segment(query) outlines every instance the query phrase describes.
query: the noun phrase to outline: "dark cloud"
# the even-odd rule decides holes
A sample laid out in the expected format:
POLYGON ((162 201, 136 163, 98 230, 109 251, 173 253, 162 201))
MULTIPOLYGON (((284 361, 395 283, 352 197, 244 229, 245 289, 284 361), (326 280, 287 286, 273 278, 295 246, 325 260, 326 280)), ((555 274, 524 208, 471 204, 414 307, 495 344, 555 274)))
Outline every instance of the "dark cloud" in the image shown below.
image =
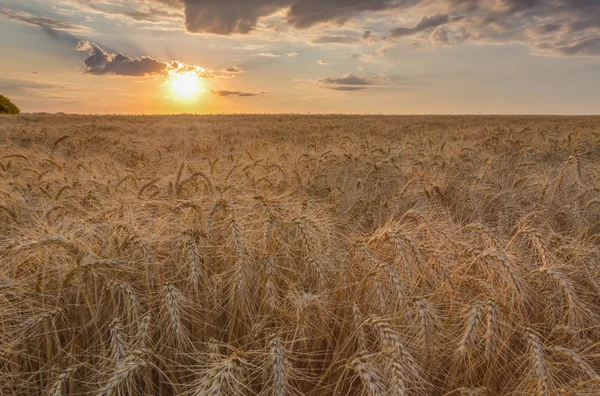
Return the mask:
POLYGON ((600 36, 598 37, 588 37, 570 42, 559 42, 552 46, 552 49, 560 54, 567 56, 579 55, 588 56, 600 56, 600 36))
POLYGON ((330 90, 351 92, 364 90, 373 85, 379 84, 389 79, 383 76, 357 76, 350 73, 338 78, 324 78, 319 80, 318 84, 323 87, 330 90))
POLYGON ((596 0, 558 0, 558 3, 565 7, 575 9, 586 11, 597 10, 600 8, 600 3, 596 0))
POLYGON ((294 27, 301 29, 307 28, 319 23, 328 22, 343 23, 352 17, 361 13, 387 10, 396 8, 413 6, 421 2, 421 0, 183 0, 185 11, 185 25, 188 32, 195 33, 205 33, 221 35, 242 34, 248 34, 256 27, 258 19, 270 15, 279 10, 288 8, 287 22, 294 27))
POLYGON ((222 72, 226 74, 236 74, 243 73, 244 71, 242 68, 238 67, 231 67, 229 68, 223 69, 222 72))
POLYGON ((308 28, 318 23, 327 22, 335 22, 340 24, 345 22, 352 17, 360 13, 367 12, 381 11, 406 6, 411 6, 420 3, 420 0, 298 0, 292 2, 289 10, 288 17, 288 22, 297 28, 308 28))
POLYGON ((541 3, 541 0, 500 0, 500 8, 505 10, 507 12, 512 13, 521 11, 531 9, 537 6, 541 3))
POLYGON ((148 0, 155 3, 165 4, 172 7, 182 7, 184 2, 184 0, 148 0))
POLYGON ((557 32, 562 29, 563 25, 560 23, 552 22, 554 23, 547 23, 536 28, 537 31, 542 34, 550 33, 554 33, 557 32))
POLYGON ((179 19, 183 18, 183 14, 180 11, 167 8, 161 8, 145 5, 135 10, 123 12, 122 15, 135 21, 160 22, 164 21, 166 19, 179 19))
POLYGON ((119 53, 109 53, 100 47, 88 41, 80 41, 76 47, 78 51, 87 51, 89 55, 84 62, 86 67, 83 73, 95 75, 114 75, 132 77, 138 77, 158 75, 166 75, 169 73, 181 73, 194 72, 203 78, 212 78, 216 77, 215 73, 197 66, 183 64, 176 61, 168 62, 163 62, 150 57, 144 56, 137 58, 132 58, 119 53))
POLYGON ((322 79, 319 81, 325 84, 348 85, 360 86, 367 85, 371 85, 374 77, 360 77, 352 74, 348 74, 344 76, 339 78, 328 78, 322 79))
POLYGON ((266 94, 266 92, 259 92, 253 93, 236 91, 222 90, 210 90, 209 92, 214 95, 219 96, 228 97, 226 96, 247 97, 253 97, 262 96, 266 94))
POLYGON ((369 42, 373 40, 374 39, 373 34, 373 32, 369 30, 365 30, 361 38, 362 41, 369 42))
POLYGON ((326 88, 331 90, 347 92, 352 92, 359 91, 367 89, 366 87, 346 86, 327 86, 326 88))
POLYGON ((597 14, 585 15, 578 19, 572 20, 566 23, 566 27, 569 32, 574 33, 582 31, 589 29, 596 29, 600 28, 600 7, 598 7, 597 14))
MULTIPOLYGON (((600 0, 446 0, 434 1, 412 0, 216 0, 184 0, 187 30, 196 33, 207 33, 225 35, 250 33, 255 27, 259 18, 287 8, 286 22, 300 30, 324 22, 342 23, 363 13, 409 8, 413 14, 432 12, 432 15, 424 15, 414 26, 394 28, 389 32, 388 39, 394 40, 425 32, 431 32, 430 41, 436 45, 453 45, 467 40, 486 43, 519 42, 545 52, 567 56, 596 54, 596 38, 600 37, 600 0)), ((346 44, 351 45, 373 41, 372 31, 365 31, 362 37, 350 35, 323 35, 312 40, 312 44, 346 44)), ((390 48, 388 44, 379 54, 385 53, 390 48)))
MULTIPOLYGON (((353 45, 378 41, 389 41, 378 54, 385 53, 396 40, 419 34, 430 33, 430 41, 434 44, 451 45, 466 41, 485 43, 519 43, 546 53, 566 56, 595 53, 595 39, 600 37, 600 0, 147 0, 135 9, 124 12, 117 6, 117 12, 133 20, 159 22, 184 16, 185 28, 190 33, 225 35, 249 35, 256 27, 260 18, 269 16, 277 12, 284 12, 284 22, 297 29, 305 29, 321 23, 342 24, 355 17, 380 12, 403 14, 406 9, 411 11, 405 15, 415 15, 421 18, 412 26, 401 26, 391 30, 386 38, 382 38, 386 32, 366 30, 363 34, 322 34, 311 40, 313 44, 342 44, 353 45)), ((115 6, 116 2, 97 2, 93 0, 73 0, 98 10, 115 6)), ((377 23, 377 19, 370 15, 371 26, 377 23)), ((275 56, 264 52, 261 56, 275 56)))
POLYGON ((493 1, 479 0, 447 0, 436 2, 422 2, 428 6, 412 9, 412 13, 440 11, 432 16, 424 16, 413 27, 399 27, 391 31, 389 36, 392 42, 404 37, 408 37, 423 32, 431 31, 430 40, 433 45, 452 45, 467 41, 483 43, 520 43, 542 53, 563 56, 599 56, 598 43, 600 39, 600 0, 497 0, 493 1))
POLYGON ((287 1, 281 0, 185 0, 185 26, 188 32, 195 33, 208 33, 220 35, 243 34, 249 34, 255 27, 259 17, 269 15, 281 8, 287 6, 287 1))
POLYGON ((360 42, 362 40, 358 37, 354 36, 321 36, 311 41, 311 43, 316 44, 355 44, 360 42))
POLYGON ((421 32, 428 29, 434 28, 447 23, 450 21, 450 15, 446 14, 437 14, 435 15, 422 17, 420 21, 417 24, 410 28, 405 27, 401 27, 393 29, 390 33, 390 37, 394 38, 399 37, 412 35, 416 33, 421 32))
MULTIPOLYGON (((278 28, 282 22, 298 29, 305 29, 324 22, 342 24, 352 18, 383 11, 403 15, 405 10, 411 9, 405 14, 420 17, 414 25, 397 27, 389 32, 380 31, 375 28, 359 33, 324 33, 312 37, 312 44, 325 45, 332 44, 347 45, 370 44, 376 41, 388 41, 377 53, 381 55, 391 48, 397 40, 416 35, 430 34, 430 42, 436 45, 452 45, 466 41, 484 43, 520 43, 539 52, 561 56, 596 55, 596 39, 600 37, 600 0, 243 0, 147 0, 120 5, 117 1, 71 0, 97 12, 120 15, 135 21, 149 21, 154 23, 175 22, 183 17, 186 30, 191 33, 224 35, 249 34, 256 28, 259 18, 283 12, 284 21, 277 21, 278 28)), ((69 32, 87 29, 83 26, 63 21, 0 9, 0 13, 22 22, 42 27, 46 33, 56 39, 75 41, 69 32)), ((377 20, 374 15, 369 15, 369 27, 376 26, 377 20)), ((276 57, 281 55, 264 52, 256 56, 276 57)))
POLYGON ((445 0, 449 8, 455 10, 462 10, 466 12, 472 12, 477 10, 481 5, 481 0, 445 0))
POLYGON ((470 35, 464 27, 456 29, 450 29, 446 27, 439 27, 431 33, 430 37, 430 41, 435 45, 450 45, 457 44, 463 42, 468 39, 470 35))
POLYGON ((24 12, 17 12, 4 8, 0 8, 0 13, 15 21, 39 27, 51 32, 56 31, 70 31, 81 32, 90 30, 87 27, 69 22, 47 17, 40 17, 24 12))
POLYGON ((77 46, 77 51, 89 51, 89 56, 84 62, 86 66, 85 73, 95 75, 141 76, 166 74, 170 65, 149 57, 131 58, 122 54, 110 54, 96 45, 87 41, 80 41, 77 46))

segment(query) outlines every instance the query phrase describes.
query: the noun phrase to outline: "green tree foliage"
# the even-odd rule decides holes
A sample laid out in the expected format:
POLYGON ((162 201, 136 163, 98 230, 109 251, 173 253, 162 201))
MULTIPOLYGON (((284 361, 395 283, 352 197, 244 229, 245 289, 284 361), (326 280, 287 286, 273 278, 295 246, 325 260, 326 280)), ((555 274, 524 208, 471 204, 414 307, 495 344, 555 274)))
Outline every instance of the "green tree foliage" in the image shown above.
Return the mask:
POLYGON ((2 95, 0 95, 0 114, 20 114, 20 109, 7 98, 2 95))

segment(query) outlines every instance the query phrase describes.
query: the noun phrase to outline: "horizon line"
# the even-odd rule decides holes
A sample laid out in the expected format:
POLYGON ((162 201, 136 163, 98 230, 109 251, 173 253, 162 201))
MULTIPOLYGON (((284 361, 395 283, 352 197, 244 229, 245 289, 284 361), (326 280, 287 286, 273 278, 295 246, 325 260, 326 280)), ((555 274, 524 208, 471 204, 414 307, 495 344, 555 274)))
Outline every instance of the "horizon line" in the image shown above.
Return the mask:
MULTIPOLYGON (((133 117, 138 116, 150 116, 154 117, 161 116, 195 116, 199 117, 206 116, 366 116, 364 117, 373 116, 402 117, 419 116, 477 116, 488 117, 492 116, 535 117, 599 117, 600 113, 593 114, 585 113, 575 113, 571 114, 559 113, 334 113, 320 113, 310 112, 296 113, 292 112, 272 113, 245 113, 241 112, 233 113, 78 113, 56 112, 22 112, 18 115, 58 115, 81 116, 129 116, 133 117)), ((9 115, 0 114, 4 116, 11 116, 9 115)))

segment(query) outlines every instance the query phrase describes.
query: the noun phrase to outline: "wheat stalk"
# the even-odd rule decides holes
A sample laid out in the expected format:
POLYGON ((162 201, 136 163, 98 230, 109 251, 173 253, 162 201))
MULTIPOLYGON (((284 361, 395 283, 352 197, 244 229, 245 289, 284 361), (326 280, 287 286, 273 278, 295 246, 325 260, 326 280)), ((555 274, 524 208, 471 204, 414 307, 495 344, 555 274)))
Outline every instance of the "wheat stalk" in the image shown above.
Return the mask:
POLYGON ((78 364, 69 367, 62 372, 58 376, 47 390, 47 394, 50 396, 62 396, 67 394, 65 390, 66 383, 71 379, 74 373, 82 366, 78 364))
POLYGON ((123 337, 123 328, 122 324, 119 319, 113 319, 109 325, 109 330, 111 350, 111 360, 115 361, 117 364, 126 357, 126 348, 125 343, 123 337))
POLYGON ((551 346, 550 350, 570 360, 581 372, 585 373, 587 377, 591 380, 599 380, 600 377, 595 371, 579 354, 574 351, 570 349, 558 346, 551 346))
POLYGON ((288 382, 288 377, 286 365, 287 365, 286 352, 282 344, 281 340, 277 338, 273 338, 269 343, 271 357, 271 361, 273 373, 273 396, 283 396, 287 394, 288 382))
POLYGON ((380 377, 372 365, 371 365, 366 362, 364 357, 359 356, 353 360, 350 364, 353 370, 357 373, 360 378, 365 390, 369 395, 374 396, 382 396, 386 394, 385 389, 382 382, 380 377))
POLYGON ((245 394, 246 388, 244 384, 245 380, 245 371, 248 364, 243 353, 237 352, 231 356, 216 362, 213 366, 198 384, 196 389, 193 393, 194 396, 241 395, 245 394))
POLYGON ((96 394, 96 396, 109 396, 125 394, 135 394, 133 379, 143 368, 148 367, 148 364, 144 358, 146 354, 144 351, 136 350, 129 353, 118 365, 116 369, 105 385, 96 394))
POLYGON ((462 334, 463 334, 459 342, 457 351, 459 355, 463 357, 471 351, 473 350, 478 332, 483 323, 485 312, 484 307, 478 302, 471 304, 467 316, 467 320, 462 334))
POLYGON ((191 342, 188 335, 182 319, 182 313, 183 295, 176 287, 168 283, 163 286, 163 306, 166 312, 168 319, 167 323, 169 332, 174 338, 173 340, 176 346, 184 348, 189 346, 191 342))
POLYGON ((550 394, 551 387, 550 384, 549 374, 544 353, 544 348, 539 338, 532 329, 525 329, 525 336, 527 343, 527 349, 530 361, 533 367, 536 378, 536 394, 545 396, 550 394))

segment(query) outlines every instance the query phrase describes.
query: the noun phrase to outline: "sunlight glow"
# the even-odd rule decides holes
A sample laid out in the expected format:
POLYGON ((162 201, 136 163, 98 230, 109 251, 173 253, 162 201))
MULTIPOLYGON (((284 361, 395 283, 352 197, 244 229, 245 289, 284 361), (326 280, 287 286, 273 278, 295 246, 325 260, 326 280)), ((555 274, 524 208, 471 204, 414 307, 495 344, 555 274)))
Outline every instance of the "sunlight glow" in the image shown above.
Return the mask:
POLYGON ((188 72, 184 73, 179 73, 172 75, 170 80, 170 84, 173 90, 179 97, 184 98, 190 98, 198 94, 201 90, 201 82, 199 76, 194 72, 188 72))

